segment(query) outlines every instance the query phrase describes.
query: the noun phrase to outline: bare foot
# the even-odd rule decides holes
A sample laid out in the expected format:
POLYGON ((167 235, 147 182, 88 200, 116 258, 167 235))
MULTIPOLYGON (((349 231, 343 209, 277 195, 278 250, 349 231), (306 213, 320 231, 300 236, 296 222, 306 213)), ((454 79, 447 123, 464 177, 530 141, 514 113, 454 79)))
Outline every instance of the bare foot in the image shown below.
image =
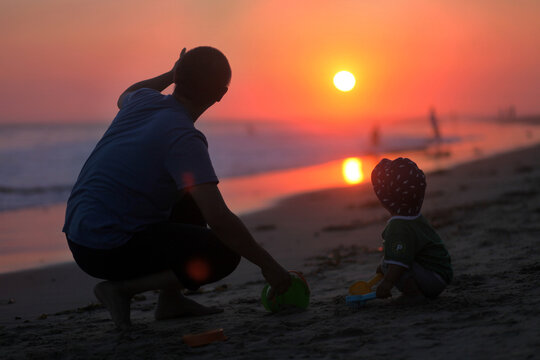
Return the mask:
POLYGON ((104 281, 97 284, 94 288, 94 293, 97 298, 109 311, 114 322, 118 329, 125 330, 131 326, 130 315, 130 304, 131 296, 125 294, 122 290, 120 283, 109 281, 104 281))
POLYGON ((223 309, 216 307, 207 307, 185 297, 180 291, 174 290, 161 290, 155 314, 155 320, 161 320, 173 318, 196 316, 201 316, 219 313, 223 312, 223 309))

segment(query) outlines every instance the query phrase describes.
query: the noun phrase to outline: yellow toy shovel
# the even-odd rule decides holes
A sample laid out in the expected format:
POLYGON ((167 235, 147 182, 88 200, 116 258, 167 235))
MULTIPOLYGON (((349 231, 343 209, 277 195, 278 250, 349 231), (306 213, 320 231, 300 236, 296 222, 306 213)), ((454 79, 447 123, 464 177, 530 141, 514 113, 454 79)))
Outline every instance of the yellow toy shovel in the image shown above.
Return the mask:
POLYGON ((384 275, 381 273, 376 273, 376 274, 373 278, 366 282, 367 281, 360 281, 356 282, 349 287, 349 293, 352 295, 365 295, 371 292, 371 288, 376 284, 383 279, 384 275))

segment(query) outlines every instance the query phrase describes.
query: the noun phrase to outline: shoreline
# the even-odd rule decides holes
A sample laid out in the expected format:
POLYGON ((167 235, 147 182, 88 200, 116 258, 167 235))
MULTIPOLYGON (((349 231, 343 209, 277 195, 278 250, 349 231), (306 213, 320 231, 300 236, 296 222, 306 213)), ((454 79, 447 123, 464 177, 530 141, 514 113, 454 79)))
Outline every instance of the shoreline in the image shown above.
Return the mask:
MULTIPOLYGON (((303 204, 310 201, 315 205, 321 198, 323 202, 336 193, 345 194, 351 198, 357 197, 361 204, 349 203, 348 208, 352 209, 365 207, 374 208, 374 212, 361 221, 353 220, 348 223, 339 218, 339 214, 334 215, 335 223, 322 228, 314 233, 315 237, 324 232, 335 233, 345 232, 375 224, 379 225, 387 220, 386 211, 378 209, 378 201, 371 193, 371 184, 367 180, 359 184, 338 186, 329 188, 318 188, 314 190, 301 191, 284 197, 275 199, 271 204, 239 215, 245 223, 251 225, 250 229, 256 238, 279 230, 276 225, 264 220, 279 209, 295 208, 298 203, 303 204)), ((65 209, 65 203, 52 204, 13 210, 0 213, 0 220, 3 215, 7 215, 0 224, 8 224, 12 227, 15 219, 21 219, 20 213, 26 218, 34 219, 33 227, 26 230, 33 231, 35 227, 40 228, 42 236, 51 238, 60 234, 61 242, 52 246, 53 250, 63 251, 66 253, 58 256, 58 261, 10 271, 0 272, 0 278, 8 276, 18 276, 68 266, 76 266, 65 243, 65 235, 58 231, 58 227, 54 225, 54 219, 60 216, 62 221, 65 209)), ((515 153, 536 149, 540 149, 540 143, 530 146, 525 146, 506 152, 496 154, 456 165, 450 168, 436 169, 426 173, 430 180, 440 182, 439 178, 447 173, 463 167, 469 167, 502 156, 511 156, 515 153)), ((287 252, 281 250, 285 244, 264 240, 258 241, 267 247, 270 252, 287 252)), ((430 185, 426 191, 426 198, 441 196, 438 192, 430 193, 430 185)), ((24 240, 25 234, 20 234, 12 241, 16 243, 24 240)), ((314 255, 323 249, 317 247, 317 250, 309 250, 307 256, 314 255)), ((291 214, 290 219, 294 221, 294 226, 298 225, 298 219, 295 214, 291 214)), ((328 217, 325 210, 320 217, 328 217)), ((481 197, 476 196, 477 200, 482 201, 481 197)), ((42 248, 49 245, 41 243, 42 248)), ((0 231, 6 231, 0 227, 0 231)), ((246 181, 243 177, 242 182, 246 181)))
MULTIPOLYGON (((270 210, 291 199, 311 194, 345 188, 370 185, 367 175, 362 183, 354 185, 346 184, 341 173, 342 160, 336 160, 326 163, 294 169, 288 169, 259 174, 223 179, 220 184, 220 189, 233 211, 241 217, 250 218, 252 215, 270 210), (306 179, 318 179, 307 185, 301 180, 306 179), (253 183, 258 184, 254 189, 253 183)), ((0 262, 0 275, 4 275, 74 262, 65 243, 65 236, 61 231, 65 209, 65 203, 55 203, 15 209, 0 212, 0 232, 4 238, 0 245, 6 248, 23 246, 27 249, 35 249, 35 253, 25 252, 8 258, 3 257, 0 262), (35 228, 40 228, 39 241, 31 242, 35 237, 35 228), (21 256, 27 262, 23 267, 15 265, 21 262, 21 256), (32 219, 32 227, 26 226, 26 219, 32 219), (48 253, 46 260, 35 255, 48 253), (5 237, 10 237, 6 242, 5 237)), ((538 146, 540 140, 531 144, 522 144, 514 148, 487 154, 480 152, 474 157, 463 158, 463 154, 447 157, 445 148, 434 147, 431 152, 427 150, 419 151, 412 150, 398 153, 389 153, 362 157, 364 169, 371 169, 379 158, 400 156, 412 158, 428 174, 445 172, 457 167, 484 160, 500 155, 538 146), (442 156, 438 159, 437 152, 441 152, 442 156)))
POLYGON ((240 359, 305 357, 316 358, 379 358, 400 356, 404 359, 449 359, 463 358, 486 359, 534 358, 540 350, 538 322, 540 318, 540 255, 536 250, 540 230, 540 144, 430 174, 422 213, 436 228, 450 251, 455 275, 454 280, 438 299, 421 306, 406 307, 393 305, 387 300, 374 300, 358 310, 346 307, 347 287, 355 281, 368 279, 373 273, 380 258, 381 233, 389 216, 378 203, 369 184, 324 190, 288 197, 271 208, 243 216, 244 221, 257 240, 288 268, 303 271, 312 291, 311 304, 307 311, 271 314, 265 311, 259 301, 264 282, 257 269, 245 267, 246 261, 235 271, 237 278, 230 277, 188 295, 199 302, 224 308, 224 313, 209 317, 179 319, 157 322, 152 319, 157 296, 154 292, 143 293, 132 301, 133 329, 127 334, 116 332, 107 312, 93 297, 91 289, 96 280, 85 275, 73 264, 52 267, 0 276, 0 341, 6 358, 51 357, 136 358, 187 357, 201 359, 228 358, 240 359), (223 327, 228 340, 199 348, 190 348, 181 342, 182 335, 210 330, 223 327))

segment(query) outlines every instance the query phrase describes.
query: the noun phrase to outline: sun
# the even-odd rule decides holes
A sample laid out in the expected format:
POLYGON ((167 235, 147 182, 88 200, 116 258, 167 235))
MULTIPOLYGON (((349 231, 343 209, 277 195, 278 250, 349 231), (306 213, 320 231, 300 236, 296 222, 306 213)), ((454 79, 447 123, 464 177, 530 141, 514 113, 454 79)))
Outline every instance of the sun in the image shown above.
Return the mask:
POLYGON ((336 73, 333 79, 334 84, 337 89, 344 92, 347 92, 353 89, 355 85, 356 81, 356 80, 353 74, 347 71, 341 71, 337 73, 336 73))

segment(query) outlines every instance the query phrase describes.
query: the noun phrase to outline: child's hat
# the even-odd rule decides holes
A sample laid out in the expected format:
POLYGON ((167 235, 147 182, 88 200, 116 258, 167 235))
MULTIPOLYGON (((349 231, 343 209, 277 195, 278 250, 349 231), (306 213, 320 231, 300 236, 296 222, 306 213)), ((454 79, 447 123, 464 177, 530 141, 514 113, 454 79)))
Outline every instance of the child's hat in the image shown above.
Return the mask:
POLYGON ((411 216, 419 214, 423 201, 425 192, 426 184, 425 176, 422 170, 417 167, 416 163, 409 159, 400 157, 392 161, 388 159, 382 159, 372 171, 371 178, 374 190, 382 205, 394 215, 411 216))

